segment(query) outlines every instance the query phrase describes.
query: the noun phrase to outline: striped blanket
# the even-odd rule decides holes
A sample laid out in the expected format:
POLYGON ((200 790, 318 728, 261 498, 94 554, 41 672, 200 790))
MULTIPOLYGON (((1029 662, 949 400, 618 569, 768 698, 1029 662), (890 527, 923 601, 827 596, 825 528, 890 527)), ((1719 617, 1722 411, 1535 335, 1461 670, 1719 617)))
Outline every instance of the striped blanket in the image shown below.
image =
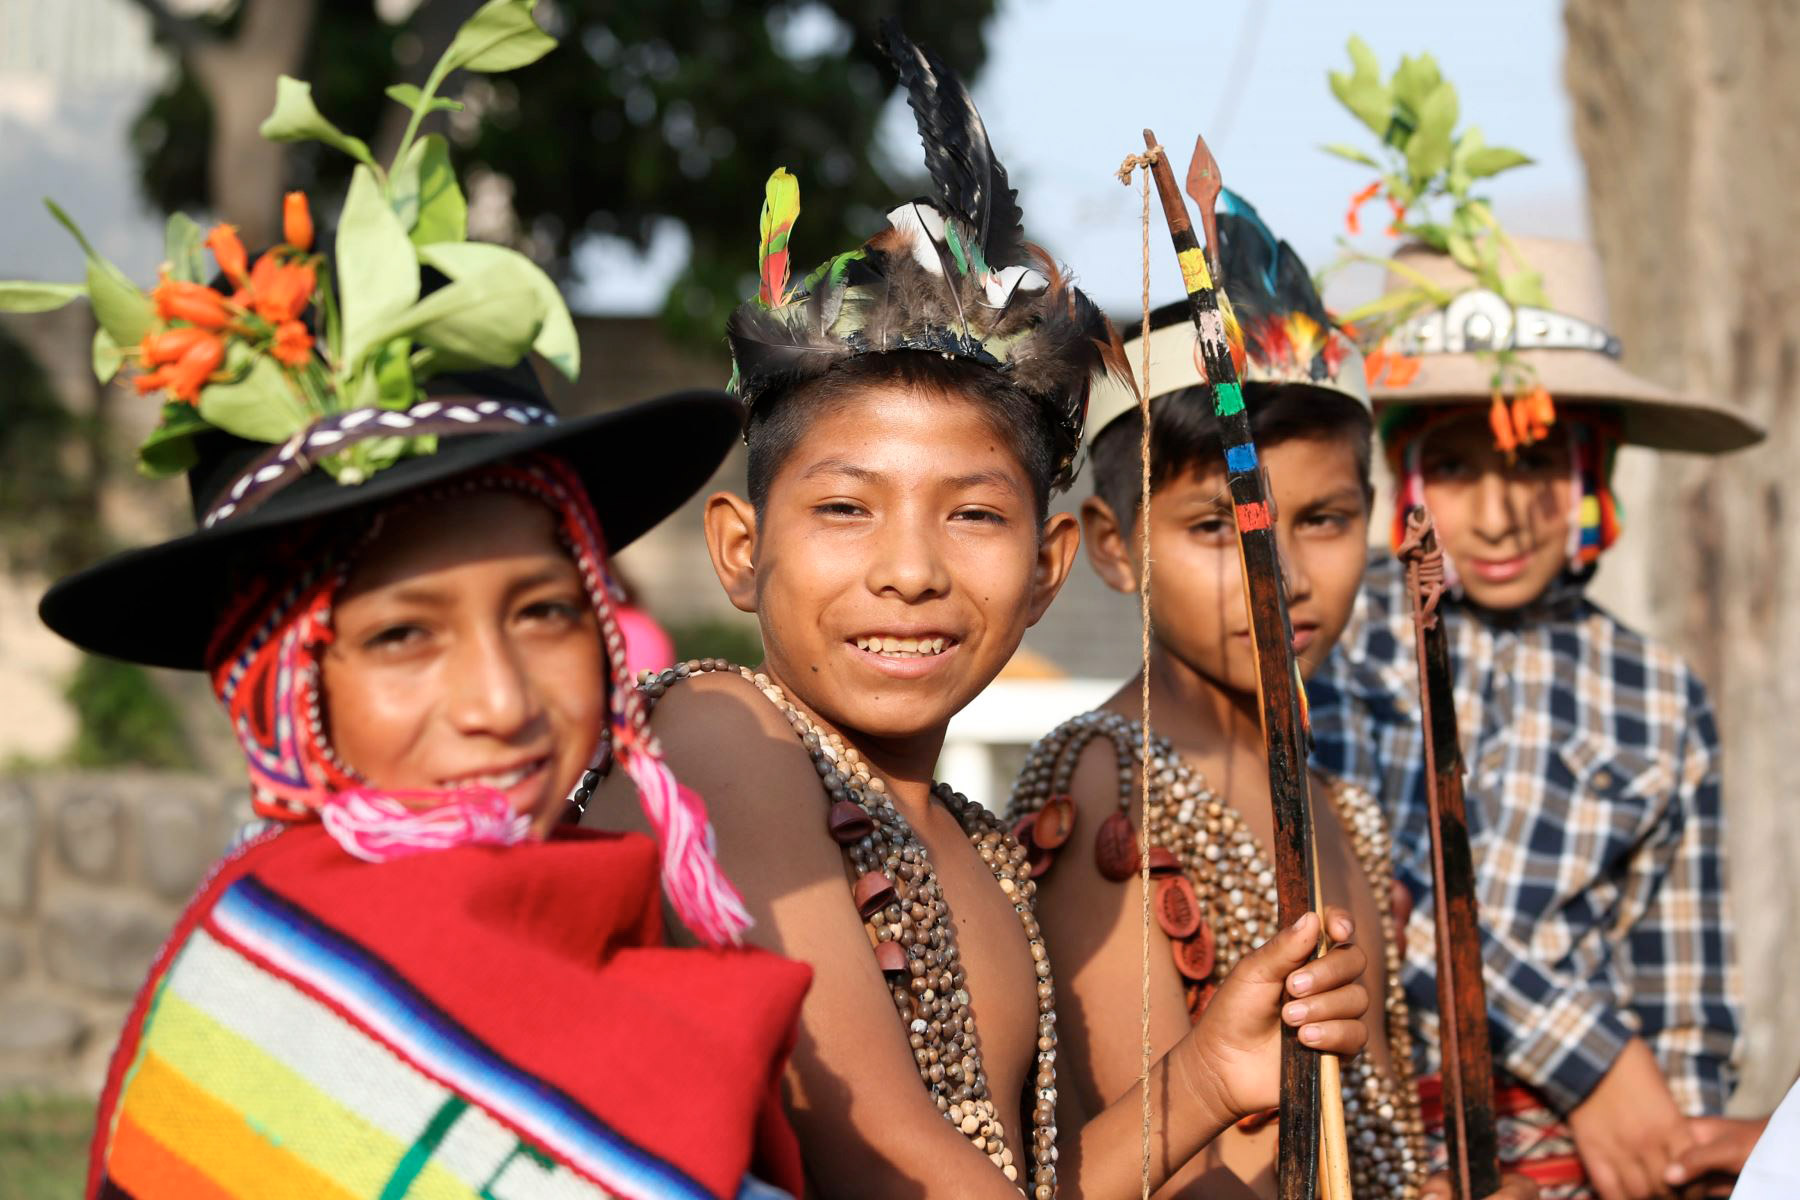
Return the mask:
POLYGON ((798 1193, 799 1158, 775 1091, 808 975, 804 968, 759 952, 662 949, 653 848, 644 838, 584 836, 506 849, 468 847, 374 865, 353 861, 314 828, 302 827, 253 844, 214 873, 159 958, 116 1053, 100 1110, 89 1198, 457 1198, 723 1197, 798 1193))

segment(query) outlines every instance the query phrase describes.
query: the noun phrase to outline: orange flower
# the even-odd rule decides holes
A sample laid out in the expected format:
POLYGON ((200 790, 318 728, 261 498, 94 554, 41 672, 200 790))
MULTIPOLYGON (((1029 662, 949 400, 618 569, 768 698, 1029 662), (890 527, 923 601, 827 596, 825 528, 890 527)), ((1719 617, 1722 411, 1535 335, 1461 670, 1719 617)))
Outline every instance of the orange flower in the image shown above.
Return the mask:
POLYGON ((314 227, 305 193, 298 191, 292 191, 285 194, 283 206, 283 235, 286 243, 298 251, 306 251, 311 248, 314 236, 314 227))
POLYGON ((223 364, 225 353, 223 341, 218 336, 202 334, 178 359, 136 379, 134 383, 140 394, 160 389, 166 390, 172 399, 196 404, 202 387, 223 364))
POLYGON ((1407 387, 1419 373, 1421 362, 1419 358, 1396 354, 1391 359, 1387 377, 1387 385, 1392 388, 1407 387))
POLYGON ((246 277, 247 267, 246 252, 235 227, 228 224, 218 224, 210 231, 204 243, 212 252, 222 272, 233 284, 241 287, 246 277))
POLYGON ((1378 347, 1367 354, 1364 359, 1365 379, 1368 386, 1374 386, 1380 379, 1387 365, 1389 356, 1387 351, 1383 348, 1378 347))
POLYGON ((200 284, 170 279, 165 272, 160 282, 152 292, 152 298, 159 316, 166 320, 182 320, 204 329, 220 329, 232 319, 224 298, 218 291, 200 284))
POLYGON ((283 263, 270 251, 259 259, 252 271, 250 279, 251 302, 257 314, 269 322, 277 324, 297 319, 309 304, 316 282, 316 270, 311 264, 283 263))
POLYGON ((1401 232, 1400 223, 1404 218, 1408 208, 1389 196, 1388 201, 1392 215, 1391 221, 1386 231, 1388 236, 1398 236, 1401 232))
POLYGON ((139 344, 140 363, 148 367, 158 366, 176 361, 198 341, 216 336, 201 329, 190 327, 176 327, 146 335, 139 344))
POLYGON ((290 367, 303 367, 310 357, 313 339, 303 322, 294 320, 281 323, 276 330, 272 353, 277 360, 290 367))
POLYGON ((1540 383, 1528 396, 1534 421, 1546 430, 1556 422, 1556 412, 1552 394, 1540 383))
POLYGON ((1359 209, 1378 193, 1382 183, 1378 180, 1373 182, 1352 197, 1350 207, 1346 215, 1346 229, 1353 235, 1360 233, 1359 209))
POLYGON ((1518 443, 1514 430, 1510 413, 1502 394, 1497 391, 1492 394, 1489 416, 1490 426, 1498 449, 1510 455, 1516 450, 1518 443))

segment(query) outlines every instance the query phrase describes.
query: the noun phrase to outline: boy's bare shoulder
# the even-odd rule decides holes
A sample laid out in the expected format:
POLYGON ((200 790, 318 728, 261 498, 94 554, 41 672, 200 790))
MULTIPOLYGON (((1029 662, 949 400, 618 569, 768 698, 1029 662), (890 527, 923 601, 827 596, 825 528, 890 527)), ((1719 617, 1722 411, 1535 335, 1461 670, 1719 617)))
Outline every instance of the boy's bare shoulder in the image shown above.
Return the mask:
POLYGON ((732 671, 700 674, 673 687, 657 701, 650 724, 675 775, 705 798, 716 825, 727 826, 777 804, 790 817, 799 785, 818 792, 817 775, 806 752, 783 713, 750 681, 732 671))

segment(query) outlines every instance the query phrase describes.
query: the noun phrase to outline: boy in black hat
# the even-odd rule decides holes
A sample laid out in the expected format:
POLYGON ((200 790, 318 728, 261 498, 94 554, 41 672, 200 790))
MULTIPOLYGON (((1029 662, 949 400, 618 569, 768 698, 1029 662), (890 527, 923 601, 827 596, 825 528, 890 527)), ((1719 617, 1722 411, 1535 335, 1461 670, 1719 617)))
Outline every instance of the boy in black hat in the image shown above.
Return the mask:
MULTIPOLYGON (((208 236, 221 286, 202 284, 199 230, 174 220, 164 281, 147 296, 90 250, 86 289, 0 284, 0 304, 31 306, 86 290, 108 345, 128 359, 137 391, 163 397, 164 418, 141 452, 148 468, 188 476, 200 529, 162 544, 117 555, 57 583, 41 604, 44 622, 85 649, 151 665, 207 671, 244 751, 254 808, 264 820, 211 872, 152 968, 114 1055, 98 1116, 88 1197, 487 1195, 712 1196, 801 1187, 796 1150, 774 1095, 808 973, 801 966, 731 947, 745 927, 741 904, 711 856, 704 812, 663 764, 625 669, 606 556, 676 508, 723 459, 736 419, 726 395, 694 392, 561 424, 522 358, 531 347, 573 374, 573 328, 553 285, 513 251, 463 241, 455 181, 440 178, 428 209, 411 206, 416 248, 395 204, 411 149, 384 174, 357 167, 328 273, 301 196, 289 196, 283 242, 251 263, 229 226, 208 236), (652 842, 566 829, 610 762, 634 777, 662 845, 660 873, 674 908, 712 950, 663 948, 652 842), (689 452, 667 464, 646 451, 679 434, 689 452), (713 996, 737 993, 731 1022, 717 1021, 713 996)), ((504 32, 541 52, 552 44, 517 4, 491 3, 451 48, 435 79, 504 32)), ((271 128, 321 127, 301 84, 285 80, 271 128)))

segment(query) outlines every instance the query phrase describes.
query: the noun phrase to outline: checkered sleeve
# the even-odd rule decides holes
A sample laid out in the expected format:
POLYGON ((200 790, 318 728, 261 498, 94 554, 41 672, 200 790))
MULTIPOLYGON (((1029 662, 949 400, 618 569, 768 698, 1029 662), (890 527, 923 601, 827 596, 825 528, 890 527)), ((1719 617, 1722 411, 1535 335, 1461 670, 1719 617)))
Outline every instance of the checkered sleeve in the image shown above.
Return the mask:
POLYGON ((1741 1021, 1741 986, 1732 945, 1732 920, 1725 878, 1718 740, 1712 710, 1703 686, 1690 675, 1685 690, 1687 720, 1673 796, 1661 828, 1634 856, 1625 894, 1646 897, 1619 948, 1641 1032, 1655 1053, 1679 1107, 1690 1115, 1721 1113, 1735 1083, 1741 1021))

